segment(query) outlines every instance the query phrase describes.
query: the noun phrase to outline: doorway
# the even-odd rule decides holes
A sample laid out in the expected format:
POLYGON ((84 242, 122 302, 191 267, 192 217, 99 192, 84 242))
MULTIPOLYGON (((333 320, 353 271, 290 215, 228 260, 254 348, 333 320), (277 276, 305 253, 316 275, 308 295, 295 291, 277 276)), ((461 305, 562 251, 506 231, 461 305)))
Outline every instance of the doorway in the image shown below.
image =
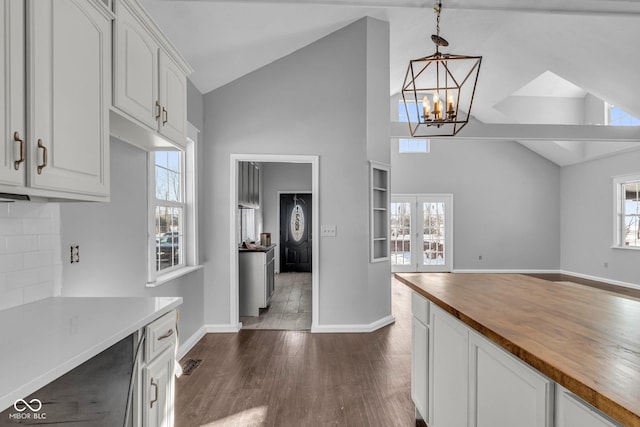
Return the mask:
POLYGON ((453 268, 453 196, 449 194, 443 195, 392 195, 391 202, 390 228, 391 232, 391 263, 393 272, 451 272, 453 268))
POLYGON ((296 193, 290 194, 280 193, 279 211, 280 223, 280 273, 295 272, 312 272, 312 234, 311 230, 312 210, 312 199, 311 194, 307 193, 300 194, 296 193))
MULTIPOLYGON (((309 273, 286 273, 290 275, 282 278, 287 280, 277 280, 280 274, 276 274, 276 288, 278 283, 296 286, 302 281, 309 296, 305 302, 305 310, 310 318, 306 320, 307 328, 313 332, 318 322, 318 307, 319 259, 313 259, 312 269, 310 255, 318 253, 318 241, 312 239, 312 235, 318 235, 319 226, 317 222, 318 214, 317 196, 319 192, 319 173, 318 156, 295 155, 237 154, 232 154, 230 167, 231 189, 230 199, 231 211, 230 224, 232 228, 230 249, 231 259, 231 271, 230 320, 234 330, 238 330, 244 327, 250 327, 246 318, 240 319, 239 312, 240 295, 239 290, 239 273, 238 240, 237 226, 240 213, 238 206, 239 165, 243 162, 255 162, 279 171, 287 169, 287 165, 292 167, 305 165, 310 177, 310 187, 298 194, 305 194, 308 199, 299 203, 305 205, 307 211, 303 213, 308 217, 308 222, 303 226, 308 230, 309 262, 309 273)), ((294 326, 286 312, 280 317, 284 320, 279 327, 275 321, 255 329, 302 329, 294 326)), ((274 244, 279 234, 279 218, 272 225, 269 220, 265 220, 264 230, 256 231, 256 235, 265 230, 271 232, 274 244)), ((263 195, 279 212, 279 194, 271 196, 263 195)), ((271 299, 270 309, 275 307, 277 288, 271 299)), ((275 257, 280 258, 280 248, 276 247, 275 257)), ((267 206, 260 203, 260 209, 267 209, 267 206)), ((294 185, 286 190, 295 190, 294 185)), ((277 269, 280 265, 279 261, 275 264, 277 269)), ((289 180, 290 184, 296 180, 289 180)))

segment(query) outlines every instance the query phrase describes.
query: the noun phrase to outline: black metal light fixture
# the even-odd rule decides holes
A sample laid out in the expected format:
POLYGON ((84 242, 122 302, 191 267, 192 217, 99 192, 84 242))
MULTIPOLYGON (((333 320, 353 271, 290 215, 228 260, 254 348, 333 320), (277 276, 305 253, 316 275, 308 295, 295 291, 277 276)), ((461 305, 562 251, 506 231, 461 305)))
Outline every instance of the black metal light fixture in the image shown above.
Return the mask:
POLYGON ((436 46, 435 54, 410 61, 402 88, 402 95, 409 125, 411 135, 415 137, 425 137, 454 136, 468 123, 470 115, 482 58, 481 56, 470 56, 449 54, 440 52, 438 48, 449 46, 448 42, 440 36, 440 16, 443 2, 439 1, 438 5, 434 8, 437 14, 436 34, 430 37, 436 46))

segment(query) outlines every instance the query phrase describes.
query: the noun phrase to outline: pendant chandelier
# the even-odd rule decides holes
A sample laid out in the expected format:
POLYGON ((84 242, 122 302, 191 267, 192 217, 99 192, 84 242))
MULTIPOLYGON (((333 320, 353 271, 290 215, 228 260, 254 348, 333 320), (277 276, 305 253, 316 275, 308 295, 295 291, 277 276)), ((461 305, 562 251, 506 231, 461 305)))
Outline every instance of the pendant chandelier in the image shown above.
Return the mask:
POLYGON ((402 88, 402 95, 412 137, 425 137, 454 136, 468 123, 469 119, 482 58, 481 56, 468 56, 443 53, 439 51, 440 47, 445 47, 450 44, 440 36, 440 17, 442 6, 441 0, 434 9, 437 14, 436 34, 430 37, 436 46, 435 54, 410 61, 402 88))

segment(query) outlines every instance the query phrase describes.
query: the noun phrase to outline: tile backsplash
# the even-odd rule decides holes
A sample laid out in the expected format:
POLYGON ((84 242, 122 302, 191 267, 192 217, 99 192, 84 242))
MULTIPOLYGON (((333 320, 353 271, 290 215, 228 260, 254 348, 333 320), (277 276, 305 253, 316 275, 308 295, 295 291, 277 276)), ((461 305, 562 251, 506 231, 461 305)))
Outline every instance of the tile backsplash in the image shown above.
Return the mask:
POLYGON ((60 294, 62 269, 60 225, 60 206, 56 203, 17 202, 13 203, 0 203, 0 310, 60 294))

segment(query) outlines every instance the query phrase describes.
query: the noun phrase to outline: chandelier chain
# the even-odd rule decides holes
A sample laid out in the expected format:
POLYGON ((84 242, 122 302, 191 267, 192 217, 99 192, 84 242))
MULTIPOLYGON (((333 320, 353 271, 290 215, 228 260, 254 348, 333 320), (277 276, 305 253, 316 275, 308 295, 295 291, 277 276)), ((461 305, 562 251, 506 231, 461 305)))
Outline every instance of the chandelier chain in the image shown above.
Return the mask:
POLYGON ((439 38, 440 34, 440 16, 442 7, 442 3, 440 0, 435 10, 437 13, 437 17, 436 34, 439 38))

